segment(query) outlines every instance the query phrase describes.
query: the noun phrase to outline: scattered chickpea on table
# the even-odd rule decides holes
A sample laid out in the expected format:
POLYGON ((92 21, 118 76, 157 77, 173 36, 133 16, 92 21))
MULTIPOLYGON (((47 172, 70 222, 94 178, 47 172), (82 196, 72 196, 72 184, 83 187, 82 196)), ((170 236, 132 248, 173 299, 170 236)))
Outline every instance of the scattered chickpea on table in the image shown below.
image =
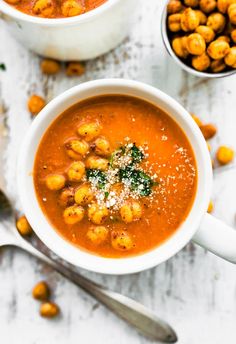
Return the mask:
POLYGON ((60 70, 61 67, 59 62, 55 60, 49 59, 43 59, 41 62, 41 71, 45 74, 52 75, 57 74, 60 70))
POLYGON ((32 294, 33 298, 37 300, 42 302, 40 308, 40 315, 45 318, 52 318, 56 317, 60 313, 60 309, 57 304, 50 301, 50 296, 51 294, 50 289, 48 285, 45 281, 41 281, 35 285, 32 291, 32 294))
POLYGON ((229 147, 225 146, 220 146, 217 151, 216 156, 218 161, 221 165, 225 165, 231 162, 234 158, 234 156, 235 154, 233 149, 229 147))
MULTIPOLYGON (((199 127, 202 132, 203 135, 206 140, 207 146, 210 153, 211 151, 211 146, 208 141, 208 140, 212 138, 216 135, 217 131, 217 129, 212 123, 204 124, 203 123, 199 117, 192 113, 191 114, 192 118, 199 127)), ((229 147, 225 146, 220 146, 217 151, 216 154, 216 158, 219 164, 221 165, 225 165, 230 163, 234 159, 235 153, 233 149, 229 147)), ((214 209, 214 204, 212 200, 211 200, 208 206, 207 213, 212 213, 214 209)), ((212 160, 212 166, 214 169, 214 160, 212 160)))
POLYGON ((169 37, 175 54, 188 65, 201 72, 208 71, 214 73, 218 73, 227 70, 236 69, 236 30, 234 26, 236 23, 236 0, 170 0, 167 6, 167 25, 169 32, 169 37))
POLYGON ((47 301, 48 300, 50 295, 50 291, 48 286, 46 282, 42 281, 38 283, 37 283, 33 289, 32 292, 32 296, 37 300, 43 301, 47 301))
POLYGON ((46 103, 44 99, 41 96, 34 94, 29 98, 28 103, 28 108, 31 114, 35 116, 36 115, 45 107, 46 103))
MULTIPOLYGON (((210 123, 206 124, 203 124, 200 118, 194 114, 192 112, 191 115, 194 120, 199 127, 207 143, 208 149, 210 151, 211 151, 211 147, 208 141, 208 140, 212 138, 216 135, 217 131, 217 129, 214 125, 210 123)), ((220 165, 224 165, 228 164, 233 161, 235 154, 234 150, 230 147, 226 146, 220 146, 217 151, 216 154, 216 159, 220 165)))
POLYGON ((59 315, 60 310, 57 304, 56 304, 52 302, 44 302, 46 303, 42 303, 40 309, 40 314, 42 317, 49 318, 53 318, 59 315))
MULTIPOLYGON (((41 60, 40 67, 43 74, 50 75, 54 75, 58 73, 61 69, 61 63, 58 61, 51 59, 46 58, 41 60)), ((84 74, 85 72, 85 64, 80 62, 74 61, 67 63, 65 72, 67 76, 71 77, 76 76, 80 76, 84 74)))

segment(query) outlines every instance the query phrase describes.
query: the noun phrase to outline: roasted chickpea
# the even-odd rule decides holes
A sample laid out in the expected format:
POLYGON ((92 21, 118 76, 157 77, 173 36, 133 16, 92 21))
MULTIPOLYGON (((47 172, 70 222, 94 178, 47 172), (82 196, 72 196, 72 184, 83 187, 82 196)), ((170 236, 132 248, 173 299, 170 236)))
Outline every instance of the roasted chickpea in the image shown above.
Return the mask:
POLYGON ((218 0, 217 3, 217 7, 220 12, 224 14, 226 13, 229 6, 229 0, 218 0))
POLYGON ((233 30, 232 31, 230 35, 231 35, 231 37, 232 40, 235 44, 236 42, 236 29, 235 29, 233 30))
POLYGON ((66 224, 71 225, 73 225, 79 222, 83 219, 85 212, 84 208, 80 206, 76 205, 74 205, 65 209, 63 213, 63 217, 66 224))
POLYGON ((81 158, 81 156, 85 156, 88 153, 89 149, 89 144, 84 140, 73 139, 65 143, 65 146, 68 156, 73 159, 77 159, 77 160, 81 158))
POLYGON ((202 122, 199 117, 192 113, 191 115, 196 124, 200 127, 203 123, 202 122))
POLYGON ((89 206, 88 211, 88 218, 95 224, 99 225, 103 223, 107 218, 109 214, 109 213, 108 209, 104 206, 99 206, 98 204, 94 203, 93 203, 89 206))
POLYGON ((207 21, 207 16, 200 10, 195 10, 195 13, 198 15, 199 19, 199 24, 201 25, 205 25, 207 21))
POLYGON ((36 115, 44 108, 46 103, 44 99, 42 97, 35 94, 31 96, 28 101, 28 108, 30 112, 32 115, 36 115))
POLYGON ((31 227, 26 217, 24 216, 22 216, 17 220, 16 225, 17 229, 22 236, 27 236, 32 234, 33 232, 31 227))
POLYGON ((48 189, 53 191, 57 191, 63 188, 65 185, 66 180, 64 176, 60 174, 51 174, 46 177, 46 185, 48 189))
POLYGON ((80 154, 75 152, 75 151, 70 148, 70 144, 68 143, 66 143, 65 145, 67 156, 68 154, 68 157, 74 160, 79 160, 83 157, 80 154))
POLYGON ((190 8, 186 8, 188 9, 185 9, 181 16, 181 26, 182 30, 186 32, 190 31, 194 31, 199 25, 200 21, 198 14, 193 10, 190 8))
POLYGON ((206 43, 209 43, 214 40, 215 36, 215 32, 210 27, 201 25, 200 26, 199 25, 195 31, 197 33, 201 35, 204 39, 206 43))
POLYGON ((225 70, 226 68, 226 64, 224 63, 224 59, 219 59, 221 60, 213 60, 211 63, 211 69, 213 73, 219 73, 225 70))
POLYGON ((62 4, 61 9, 63 16, 68 17, 76 16, 81 14, 85 12, 85 8, 79 2, 75 0, 65 0, 62 4))
POLYGON ((71 164, 67 172, 68 177, 69 181, 72 181, 77 182, 81 180, 84 175, 85 171, 85 166, 83 162, 81 161, 76 161, 71 164))
POLYGON ((210 67, 211 61, 208 55, 205 52, 201 55, 197 56, 193 56, 192 61, 192 66, 197 70, 201 72, 205 71, 206 70, 210 67))
POLYGON ((95 156, 91 156, 87 158, 86 163, 86 168, 91 169, 98 169, 102 171, 103 171, 107 170, 109 162, 107 159, 102 158, 95 156))
POLYGON ((220 13, 212 13, 208 18, 207 22, 207 26, 213 30, 217 33, 219 33, 223 31, 225 27, 226 23, 226 19, 224 15, 220 13))
POLYGON ((199 1, 200 8, 203 12, 208 14, 209 13, 215 10, 217 4, 216 0, 200 0, 200 3, 199 1))
POLYGON ((182 8, 182 4, 180 0, 172 0, 168 3, 167 8, 168 15, 169 14, 174 14, 180 12, 182 8))
POLYGON ((189 53, 193 55, 201 55, 205 52, 206 48, 206 44, 204 39, 201 35, 197 33, 192 33, 194 34, 191 34, 187 37, 186 46, 189 53))
POLYGON ((80 62, 69 62, 66 67, 66 75, 70 77, 76 76, 80 76, 84 74, 85 72, 85 65, 80 62))
POLYGON ((190 7, 194 8, 199 6, 199 0, 184 0, 184 4, 188 7, 190 7))
POLYGON ((203 135, 206 140, 210 139, 215 136, 215 135, 217 131, 216 127, 212 124, 205 124, 200 126, 200 130, 201 130, 203 135))
POLYGON ((40 308, 40 314, 42 317, 51 318, 55 317, 59 314, 60 310, 58 306, 54 303, 50 302, 45 302, 44 304, 43 302, 40 308))
POLYGON ((213 209, 214 209, 214 205, 212 199, 209 203, 207 211, 208 213, 212 213, 213 209))
POLYGON ((186 47, 186 45, 187 37, 177 37, 173 39, 172 43, 172 47, 176 55, 181 58, 186 59, 188 57, 189 53, 186 47))
POLYGON ((229 52, 224 59, 226 65, 227 65, 233 68, 236 68, 236 46, 229 49, 231 50, 229 52))
POLYGON ((57 74, 60 70, 60 63, 57 61, 50 59, 43 59, 41 62, 41 69, 44 74, 51 75, 57 74))
POLYGON ((87 233, 87 236, 90 241, 97 245, 99 245, 104 242, 108 238, 109 232, 108 228, 107 228, 103 226, 92 226, 87 233))
POLYGON ((228 43, 224 41, 220 40, 216 40, 212 42, 211 42, 209 46, 208 47, 207 51, 210 57, 215 60, 221 59, 225 57, 229 52, 230 51, 230 47, 228 43))
POLYGON ((131 237, 127 232, 123 231, 112 231, 111 236, 111 243, 113 248, 117 250, 124 251, 130 250, 131 249, 135 246, 131 237))
POLYGON ((132 200, 133 201, 126 202, 120 209, 120 213, 121 217, 124 222, 129 223, 140 219, 142 215, 142 208, 139 202, 132 200))
POLYGON ((84 205, 88 204, 92 201, 94 196, 92 191, 88 183, 82 185, 76 190, 74 198, 75 202, 79 205, 84 205))
POLYGON ((100 133, 102 128, 101 129, 101 125, 97 122, 88 122, 90 123, 85 123, 80 125, 78 129, 78 134, 83 137, 86 141, 90 141, 97 137, 100 133))
POLYGON ((230 38, 227 36, 224 35, 217 37, 216 41, 217 40, 223 41, 227 43, 230 43, 230 38))
POLYGON ((182 14, 180 13, 175 13, 177 14, 173 14, 168 17, 168 27, 171 32, 177 32, 181 30, 181 20, 182 14))
POLYGON ((61 207, 66 207, 70 206, 74 204, 74 198, 75 192, 74 188, 70 187, 68 187, 63 189, 59 197, 59 201, 58 202, 61 207))
POLYGON ((102 156, 109 156, 111 151, 110 148, 110 144, 108 140, 104 137, 100 137, 96 139, 95 144, 95 153, 102 156))
POLYGON ((33 10, 32 8, 34 14, 39 16, 46 17, 48 18, 53 16, 54 12, 55 5, 54 4, 52 0, 36 0, 33 6, 33 10))
POLYGON ((229 147, 225 146, 220 146, 216 154, 216 157, 218 161, 221 165, 225 165, 231 162, 234 158, 234 156, 235 154, 233 149, 229 147))
POLYGON ((231 24, 236 25, 236 3, 234 3, 230 5, 228 9, 228 13, 231 24))
POLYGON ((48 300, 50 295, 50 291, 48 286, 46 282, 42 281, 38 283, 37 283, 34 288, 33 287, 32 294, 33 298, 38 299, 36 300, 44 301, 48 300))

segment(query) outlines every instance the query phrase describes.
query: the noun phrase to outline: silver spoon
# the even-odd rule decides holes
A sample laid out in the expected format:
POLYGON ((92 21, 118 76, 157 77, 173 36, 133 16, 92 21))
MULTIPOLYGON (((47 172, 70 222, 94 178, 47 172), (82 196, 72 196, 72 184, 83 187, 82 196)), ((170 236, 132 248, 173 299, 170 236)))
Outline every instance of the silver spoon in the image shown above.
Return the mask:
POLYGON ((53 268, 62 275, 84 290, 102 303, 117 315, 132 325, 143 335, 153 340, 161 341, 164 343, 174 343, 177 341, 177 337, 173 329, 165 322, 157 317, 153 312, 137 302, 127 297, 115 292, 113 292, 87 279, 71 269, 70 267, 66 267, 49 256, 48 253, 43 253, 37 249, 29 242, 22 238, 15 227, 15 218, 13 209, 8 199, 0 188, 0 246, 15 246, 25 251, 51 266, 53 268))

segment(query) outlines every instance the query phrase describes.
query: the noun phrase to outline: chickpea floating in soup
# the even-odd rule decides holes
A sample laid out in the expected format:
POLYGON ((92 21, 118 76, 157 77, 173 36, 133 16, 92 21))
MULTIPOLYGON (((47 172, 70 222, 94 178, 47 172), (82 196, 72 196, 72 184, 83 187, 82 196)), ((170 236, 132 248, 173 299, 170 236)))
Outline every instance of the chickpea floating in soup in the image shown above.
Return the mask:
POLYGON ((236 46, 236 0, 170 0, 167 6, 167 22, 168 36, 173 50, 177 57, 183 61, 187 65, 200 72, 215 73, 225 72, 236 69, 236 65, 234 62, 234 58, 236 46))
POLYGON ((108 0, 4 0, 8 3, 16 8, 16 9, 29 15, 36 16, 44 18, 64 18, 76 16, 81 15, 98 7, 105 3, 108 0))
POLYGON ((175 232, 189 213, 195 196, 197 181, 197 173, 194 155, 186 136, 174 121, 162 110, 137 98, 115 95, 92 98, 74 105, 58 117, 46 131, 39 146, 34 165, 34 184, 39 203, 45 215, 54 227, 63 237, 76 246, 98 255, 117 258, 140 254, 159 246, 175 232), (68 153, 68 142, 70 147, 77 155, 73 156, 68 153))

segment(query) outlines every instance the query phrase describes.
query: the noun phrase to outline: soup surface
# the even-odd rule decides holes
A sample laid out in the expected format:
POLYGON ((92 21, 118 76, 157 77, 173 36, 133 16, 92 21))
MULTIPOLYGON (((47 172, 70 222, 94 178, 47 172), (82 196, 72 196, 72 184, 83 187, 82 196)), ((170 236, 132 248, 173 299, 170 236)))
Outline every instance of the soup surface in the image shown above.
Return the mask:
POLYGON ((185 219, 191 208, 195 195, 197 180, 197 173, 194 155, 186 136, 174 121, 160 109, 144 101, 131 97, 114 95, 92 98, 74 105, 58 117, 47 130, 40 143, 34 164, 34 181, 37 197, 43 212, 58 232, 71 243, 95 254, 107 257, 123 257, 139 254, 157 247, 171 236, 185 219))
POLYGON ((98 7, 104 3, 109 0, 4 0, 15 7, 16 9, 33 16, 37 16, 47 18, 59 18, 77 16, 92 10, 98 7))

